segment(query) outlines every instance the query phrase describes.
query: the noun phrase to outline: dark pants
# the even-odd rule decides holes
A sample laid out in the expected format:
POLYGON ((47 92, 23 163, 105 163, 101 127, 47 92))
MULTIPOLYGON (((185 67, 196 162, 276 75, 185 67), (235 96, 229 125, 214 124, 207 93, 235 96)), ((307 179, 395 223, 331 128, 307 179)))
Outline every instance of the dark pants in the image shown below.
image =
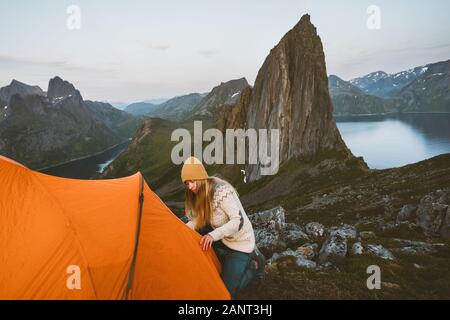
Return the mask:
MULTIPOLYGON (((252 265, 252 260, 250 254, 231 249, 226 246, 220 241, 213 242, 213 248, 222 265, 222 270, 221 277, 231 296, 234 299, 238 291, 245 288, 251 281, 256 273, 256 269, 252 265)), ((206 235, 214 229, 210 226, 205 226, 198 231, 202 235, 206 235)), ((188 222, 184 219, 181 219, 185 222, 188 222)))
POLYGON ((216 241, 213 246, 214 250, 222 265, 222 271, 221 276, 232 298, 234 299, 238 291, 245 288, 251 281, 256 273, 256 268, 252 267, 251 258, 250 254, 234 250, 227 247, 220 241, 216 241))

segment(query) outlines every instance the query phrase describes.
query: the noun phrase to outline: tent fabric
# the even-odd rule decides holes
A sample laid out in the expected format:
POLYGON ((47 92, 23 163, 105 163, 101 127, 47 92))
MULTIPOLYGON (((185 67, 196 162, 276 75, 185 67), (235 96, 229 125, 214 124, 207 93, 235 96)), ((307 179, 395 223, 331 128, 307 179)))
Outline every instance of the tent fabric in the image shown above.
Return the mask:
MULTIPOLYGON (((33 171, 9 159, 0 156, 0 299, 100 299, 105 300, 125 298, 131 264, 135 250, 139 213, 139 198, 143 176, 139 173, 125 178, 107 180, 79 180, 54 177, 33 171), (71 266, 80 267, 80 289, 68 286, 74 274, 71 266)), ((212 250, 205 252, 199 246, 200 235, 189 228, 173 214, 148 185, 144 184, 144 197, 134 272, 128 298, 138 300, 150 299, 167 300, 230 300, 230 296, 220 276, 220 263, 212 250)))

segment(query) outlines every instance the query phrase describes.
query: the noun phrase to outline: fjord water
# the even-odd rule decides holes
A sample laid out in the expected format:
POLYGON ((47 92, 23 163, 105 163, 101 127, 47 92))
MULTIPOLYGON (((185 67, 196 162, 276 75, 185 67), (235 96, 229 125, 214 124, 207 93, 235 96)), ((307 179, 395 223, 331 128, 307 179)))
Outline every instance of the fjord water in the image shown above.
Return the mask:
POLYGON ((450 153, 450 113, 407 113, 405 114, 373 115, 363 116, 336 117, 337 125, 342 137, 355 156, 362 156, 371 169, 381 169, 398 167, 428 159, 441 154, 450 153))
POLYGON ((123 143, 96 155, 82 159, 73 161, 57 166, 43 170, 40 172, 47 174, 60 177, 78 179, 89 179, 100 173, 116 158, 126 149, 130 142, 128 141, 123 143))

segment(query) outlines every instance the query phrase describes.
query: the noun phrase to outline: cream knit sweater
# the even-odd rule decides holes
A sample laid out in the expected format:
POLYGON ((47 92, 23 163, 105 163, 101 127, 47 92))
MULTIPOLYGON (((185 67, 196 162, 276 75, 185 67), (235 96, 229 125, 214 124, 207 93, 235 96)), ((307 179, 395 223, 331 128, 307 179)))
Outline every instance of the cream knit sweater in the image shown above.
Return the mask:
MULTIPOLYGON (((210 223, 214 230, 209 233, 215 241, 221 240, 223 244, 232 249, 250 254, 255 248, 255 237, 252 225, 240 201, 238 196, 232 187, 226 184, 218 184, 215 189, 213 201, 213 215, 210 223)), ((195 229, 195 215, 191 213, 187 215, 190 221, 187 224, 190 228, 195 229)))

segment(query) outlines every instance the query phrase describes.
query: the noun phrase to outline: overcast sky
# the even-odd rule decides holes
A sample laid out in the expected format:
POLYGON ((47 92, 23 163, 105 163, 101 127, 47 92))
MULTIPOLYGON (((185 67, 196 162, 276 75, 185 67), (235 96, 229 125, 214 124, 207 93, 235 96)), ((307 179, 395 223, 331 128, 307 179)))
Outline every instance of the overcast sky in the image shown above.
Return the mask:
POLYGON ((206 92, 221 82, 245 76, 251 85, 265 58, 285 33, 295 25, 303 14, 309 13, 324 44, 328 73, 337 75, 346 80, 378 70, 392 73, 424 64, 450 59, 450 0, 343 0, 220 0, 167 0, 163 1, 143 0, 14 0, 0 0, 0 87, 7 85, 14 79, 31 84, 35 84, 46 90, 49 78, 58 75, 73 83, 81 92, 85 99, 115 102, 130 102, 161 97, 169 97, 194 92, 206 92), (369 15, 366 11, 370 5, 377 5, 381 10, 381 30, 371 30, 366 26, 369 15), (67 8, 71 5, 77 5, 81 11, 81 29, 71 30, 67 26, 68 15, 67 8))

